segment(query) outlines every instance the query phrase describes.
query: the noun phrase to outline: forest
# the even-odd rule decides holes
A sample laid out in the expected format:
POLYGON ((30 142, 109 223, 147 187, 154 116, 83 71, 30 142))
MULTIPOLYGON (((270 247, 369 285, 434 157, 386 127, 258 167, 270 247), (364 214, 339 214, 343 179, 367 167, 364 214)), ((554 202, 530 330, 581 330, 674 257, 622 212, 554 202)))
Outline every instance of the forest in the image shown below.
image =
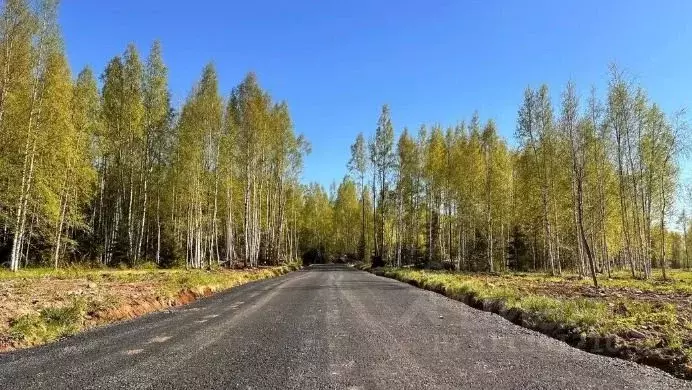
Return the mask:
POLYGON ((260 86, 256 76, 251 72, 225 97, 219 89, 217 71, 212 63, 205 67, 181 108, 173 108, 161 43, 154 42, 145 59, 131 43, 123 53, 113 57, 98 77, 91 68, 82 69, 75 78, 69 68, 57 20, 57 1, 43 1, 33 8, 24 0, 5 1, 0 22, 0 171, 0 259, 14 271, 22 267, 79 264, 136 266, 149 261, 161 266, 199 267, 274 264, 298 257, 303 241, 299 219, 305 191, 299 181, 303 155, 310 150, 307 140, 294 132, 287 103, 274 101, 260 86))
POLYGON ((568 81, 555 102, 547 85, 519 92, 514 144, 501 136, 494 120, 482 121, 478 112, 452 126, 437 124, 395 130, 390 109, 385 104, 370 136, 359 134, 350 148, 349 175, 327 189, 317 183, 305 184, 300 180, 304 156, 311 151, 309 141, 294 130, 287 102, 273 100, 251 72, 227 95, 220 91, 217 71, 212 63, 204 67, 181 107, 173 107, 162 45, 155 41, 145 56, 131 43, 98 74, 88 67, 74 75, 69 67, 59 27, 57 1, 42 1, 36 7, 23 0, 5 1, 0 24, 0 261, 13 270, 35 266, 63 267, 69 264, 134 267, 143 264, 196 268, 274 265, 299 259, 309 262, 343 261, 491 272, 511 271, 572 272, 593 278, 623 270, 639 278, 650 278, 653 269, 688 268, 689 192, 680 180, 680 165, 688 150, 686 112, 665 113, 630 76, 611 65, 606 90, 579 94, 575 85, 568 81))
POLYGON ((322 228, 333 231, 325 245, 338 253, 372 254, 373 263, 401 265, 435 265, 444 268, 471 271, 539 271, 557 275, 569 270, 592 278, 597 285, 596 274, 610 275, 615 271, 626 270, 635 278, 651 278, 653 268, 660 268, 665 279, 667 268, 689 268, 688 241, 690 190, 680 183, 680 162, 687 154, 688 132, 684 109, 668 115, 646 95, 646 91, 613 65, 603 99, 593 87, 585 97, 580 97, 573 82, 567 82, 558 102, 552 102, 548 85, 526 89, 519 105, 515 135, 518 147, 513 148, 500 136, 493 119, 482 123, 477 112, 454 126, 422 125, 415 134, 405 127, 396 141, 389 107, 384 105, 373 136, 368 140, 360 133, 351 147, 350 175, 328 196, 323 194, 320 212, 333 212, 333 224, 322 228), (343 229, 347 226, 357 226, 360 220, 360 235, 343 229))

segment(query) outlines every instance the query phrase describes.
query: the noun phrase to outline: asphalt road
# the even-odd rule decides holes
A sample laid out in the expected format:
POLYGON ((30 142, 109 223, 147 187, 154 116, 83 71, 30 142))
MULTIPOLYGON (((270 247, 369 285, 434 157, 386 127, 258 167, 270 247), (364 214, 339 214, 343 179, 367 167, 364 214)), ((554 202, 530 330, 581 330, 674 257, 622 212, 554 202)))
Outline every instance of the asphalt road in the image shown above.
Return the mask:
POLYGON ((659 389, 692 388, 692 383, 675 379, 661 371, 636 364, 586 353, 540 334, 516 326, 496 315, 479 311, 439 295, 343 266, 313 266, 281 277, 245 285, 180 308, 101 328, 42 347, 0 355, 0 389, 170 389, 175 388, 242 389, 504 389, 618 388, 659 389))

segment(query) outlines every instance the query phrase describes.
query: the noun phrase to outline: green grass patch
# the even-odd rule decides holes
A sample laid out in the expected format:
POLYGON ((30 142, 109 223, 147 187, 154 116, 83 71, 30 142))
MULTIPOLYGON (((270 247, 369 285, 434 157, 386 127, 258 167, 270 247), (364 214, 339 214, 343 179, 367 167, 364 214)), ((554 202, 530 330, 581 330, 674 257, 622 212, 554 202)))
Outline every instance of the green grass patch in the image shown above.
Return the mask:
POLYGON ((542 320, 558 323, 570 327, 577 327, 584 330, 591 329, 595 329, 601 326, 603 320, 607 315, 607 304, 586 299, 576 299, 566 301, 545 296, 529 295, 520 298, 511 306, 519 308, 535 314, 542 320))
MULTIPOLYGON (((633 278, 629 271, 619 271, 612 273, 611 279, 604 276, 599 277, 599 285, 608 288, 626 288, 640 290, 643 292, 650 292, 666 294, 673 293, 692 294, 692 272, 684 270, 675 269, 667 271, 667 279, 664 280, 661 270, 654 270, 650 279, 646 280, 633 278)), ((591 285, 589 278, 581 280, 581 284, 591 285)))
POLYGON ((38 314, 29 314, 23 315, 11 321, 10 330, 10 337, 16 341, 26 345, 34 345, 55 340, 59 338, 73 334, 80 330, 83 327, 86 304, 83 300, 78 299, 74 299, 72 303, 66 306, 60 307, 50 307, 40 310, 38 314))

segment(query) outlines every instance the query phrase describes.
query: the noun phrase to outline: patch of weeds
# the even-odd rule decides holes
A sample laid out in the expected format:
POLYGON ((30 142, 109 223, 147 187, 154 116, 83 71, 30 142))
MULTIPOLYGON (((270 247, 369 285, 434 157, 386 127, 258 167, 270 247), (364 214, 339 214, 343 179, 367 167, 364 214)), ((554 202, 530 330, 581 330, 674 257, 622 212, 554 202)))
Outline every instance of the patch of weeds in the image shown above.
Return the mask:
POLYGON ((39 314, 26 314, 11 320, 9 333, 11 338, 18 341, 24 341, 30 344, 34 344, 40 342, 44 337, 45 330, 43 322, 39 314))
POLYGON ((684 348, 683 351, 684 354, 686 358, 687 363, 688 362, 692 362, 692 348, 684 348))
POLYGON ((288 262, 283 265, 286 267, 287 267, 287 271, 294 271, 300 269, 302 266, 302 261, 299 260, 295 260, 297 261, 288 262))
POLYGON ((100 281, 103 278, 98 274, 90 273, 86 275, 85 278, 87 281, 92 282, 100 281))
POLYGON ((652 349, 656 348, 660 341, 659 339, 652 337, 648 337, 644 339, 640 343, 642 346, 647 348, 652 349))
POLYGON ((31 294, 33 284, 31 280, 22 278, 24 279, 19 279, 13 282, 13 287, 16 289, 16 293, 22 295, 27 295, 31 294))
POLYGON ((671 332, 665 340, 668 347, 674 349, 682 349, 683 345, 683 341, 682 337, 679 333, 675 332, 671 332))
MULTIPOLYGON (((628 300, 622 301, 618 305, 627 308, 621 314, 610 316, 610 320, 604 326, 605 330, 618 333, 633 329, 654 330, 658 333, 662 333, 670 339, 677 339, 676 332, 678 324, 677 308, 671 304, 653 304, 646 302, 637 302, 628 300)), ((679 339, 679 344, 683 341, 679 339)))
MULTIPOLYGON (((639 290, 642 292, 667 293, 675 293, 692 294, 692 272, 683 270, 668 270, 667 275, 667 280, 664 280, 660 270, 655 270, 652 274, 651 278, 647 280, 633 278, 629 272, 620 271, 613 273, 612 278, 609 279, 605 277, 600 278, 600 283, 603 287, 624 288, 639 290)), ((581 282, 586 285, 590 284, 587 279, 581 282)))
POLYGON ((512 288, 503 286, 501 287, 493 287, 483 286, 480 291, 479 296, 484 299, 488 299, 497 300, 501 301, 507 305, 514 306, 522 299, 516 290, 512 288))
POLYGON ((159 290, 161 294, 168 297, 172 297, 181 291, 189 289, 195 291, 201 292, 205 288, 209 288, 214 291, 230 288, 251 281, 264 279, 280 275, 287 272, 284 268, 273 267, 259 270, 221 270, 216 271, 196 270, 192 270, 167 273, 163 278, 159 290))
POLYGON ((85 312, 88 314, 103 312, 116 308, 120 305, 120 301, 117 297, 113 295, 108 294, 98 299, 88 301, 85 308, 85 312))
POLYGON ((134 269, 141 270, 156 270, 160 268, 155 262, 150 261, 146 261, 135 266, 134 269))
POLYGON ((19 317, 11 321, 10 330, 10 336, 16 340, 29 345, 33 345, 50 341, 73 334, 80 330, 82 326, 86 305, 84 301, 80 299, 74 299, 70 305, 59 307, 49 307, 40 310, 38 314, 27 314, 19 317))
POLYGON ((598 327, 606 317, 607 311, 607 306, 603 303, 585 299, 561 300, 545 296, 533 295, 529 295, 519 299, 513 306, 520 308, 533 313, 541 318, 541 319, 571 327, 577 327, 583 329, 593 329, 598 327))

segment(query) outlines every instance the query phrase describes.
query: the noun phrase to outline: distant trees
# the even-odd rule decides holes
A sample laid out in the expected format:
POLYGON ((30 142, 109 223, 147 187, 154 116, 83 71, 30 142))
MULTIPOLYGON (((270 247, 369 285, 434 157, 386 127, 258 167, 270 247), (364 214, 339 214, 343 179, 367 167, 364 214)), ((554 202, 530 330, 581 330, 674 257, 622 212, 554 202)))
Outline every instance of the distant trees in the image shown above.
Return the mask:
POLYGON ((576 262, 580 273, 584 274, 584 252, 588 261, 590 272, 594 285, 598 285, 596 274, 596 269, 590 243, 586 236, 584 220, 584 195, 585 179, 586 147, 587 138, 593 133, 592 123, 587 119, 579 121, 578 116, 578 100, 573 82, 569 82, 563 94, 562 99, 560 125, 561 137, 568 139, 571 162, 572 206, 574 218, 574 229, 576 233, 576 262))
POLYGON ((333 212, 332 219, 333 230, 332 239, 334 243, 333 252, 347 255, 352 259, 356 259, 364 243, 359 242, 360 233, 358 227, 362 219, 362 210, 356 183, 347 176, 338 186, 333 201, 333 212))
POLYGON ((396 190, 397 208, 396 225, 397 229, 396 242, 396 265, 401 265, 404 258, 414 258, 419 244, 417 231, 419 226, 418 202, 421 166, 419 151, 419 146, 405 127, 397 143, 397 171, 396 190))
MULTIPOLYGON (((650 103, 642 87, 633 85, 614 67, 604 102, 599 101, 595 90, 591 90, 584 106, 580 106, 576 86, 571 82, 565 87, 556 115, 546 84, 535 90, 527 87, 518 114, 516 134, 519 148, 512 150, 499 135, 492 119, 482 126, 477 112, 468 121, 446 129, 439 125, 422 126, 416 138, 404 127, 394 148, 390 146, 393 132, 389 108, 384 106, 369 149, 374 201, 370 219, 375 227, 373 256, 391 264, 440 263, 466 270, 545 270, 556 275, 569 268, 592 278, 595 285, 597 273, 610 273, 613 268, 627 267, 635 276, 650 277, 654 265, 665 271, 669 264, 682 265, 681 259, 687 252, 688 213, 681 215, 682 234, 667 229, 677 190, 678 158, 685 149, 687 125, 681 112, 667 118, 655 103, 650 103)), ((357 167, 354 161, 362 161, 363 136, 359 135, 353 146, 349 170, 362 182, 367 173, 362 164, 357 167)))
POLYGON ((554 232, 551 209, 553 205, 551 192, 554 178, 552 170, 558 167, 554 166, 555 158, 555 141, 552 106, 548 94, 548 87, 544 84, 539 90, 535 92, 529 88, 525 91, 524 102, 519 111, 518 117, 517 136, 521 142, 521 146, 530 155, 533 162, 532 172, 537 174, 539 179, 540 197, 546 252, 551 274, 556 274, 556 257, 557 259, 557 267, 560 268, 557 244, 559 240, 554 232))
POLYGON ((351 145, 351 157, 348 164, 348 168, 351 173, 355 175, 358 181, 359 195, 361 198, 361 222, 361 232, 358 250, 358 257, 361 261, 365 260, 366 244, 366 229, 365 186, 365 176, 367 172, 367 152, 365 139, 362 133, 359 133, 353 145, 351 145))
POLYGON ((374 210, 380 211, 374 213, 374 239, 375 257, 382 258, 387 247, 385 241, 385 225, 387 212, 389 211, 389 204, 388 193, 390 181, 390 176, 394 167, 394 130, 391 120, 389 106, 383 105, 377 127, 373 139, 369 145, 373 176, 373 200, 374 210), (377 190, 379 190, 379 197, 376 198, 377 190))

